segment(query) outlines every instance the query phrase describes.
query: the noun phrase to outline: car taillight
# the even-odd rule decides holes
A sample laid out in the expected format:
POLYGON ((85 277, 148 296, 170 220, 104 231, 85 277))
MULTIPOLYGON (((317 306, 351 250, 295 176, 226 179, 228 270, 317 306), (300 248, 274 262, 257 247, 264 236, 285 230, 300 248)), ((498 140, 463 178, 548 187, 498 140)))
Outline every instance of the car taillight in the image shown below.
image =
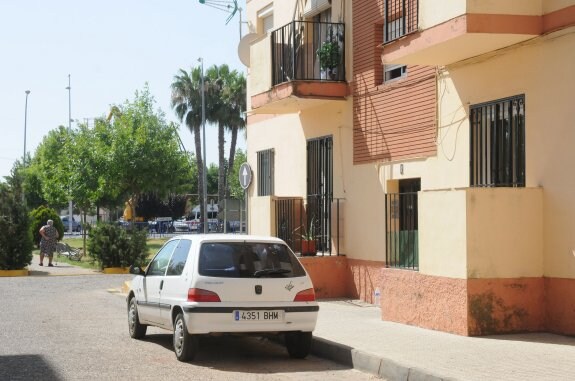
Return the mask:
POLYGON ((221 302, 221 301, 217 293, 210 291, 196 288, 192 288, 188 290, 188 301, 193 302, 221 302))
POLYGON ((298 302, 315 301, 315 293, 313 288, 312 288, 304 290, 295 295, 294 301, 298 302))

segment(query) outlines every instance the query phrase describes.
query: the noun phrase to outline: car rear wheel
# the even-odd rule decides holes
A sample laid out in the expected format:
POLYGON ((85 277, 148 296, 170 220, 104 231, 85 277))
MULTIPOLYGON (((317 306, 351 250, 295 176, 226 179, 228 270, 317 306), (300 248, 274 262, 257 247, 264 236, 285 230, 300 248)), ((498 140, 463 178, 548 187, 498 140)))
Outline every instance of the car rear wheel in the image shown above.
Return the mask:
POLYGON ((290 357, 300 359, 306 358, 309 353, 311 348, 312 336, 312 332, 286 332, 285 335, 285 344, 290 357))
POLYGON ((135 297, 131 298, 129 303, 128 314, 129 332, 131 337, 135 339, 140 339, 144 337, 146 333, 147 329, 147 325, 144 325, 139 322, 137 307, 135 297))
POLYGON ((183 314, 179 312, 174 322, 173 343, 176 356, 179 361, 185 362, 193 360, 198 350, 198 337, 195 335, 191 335, 188 333, 183 314))

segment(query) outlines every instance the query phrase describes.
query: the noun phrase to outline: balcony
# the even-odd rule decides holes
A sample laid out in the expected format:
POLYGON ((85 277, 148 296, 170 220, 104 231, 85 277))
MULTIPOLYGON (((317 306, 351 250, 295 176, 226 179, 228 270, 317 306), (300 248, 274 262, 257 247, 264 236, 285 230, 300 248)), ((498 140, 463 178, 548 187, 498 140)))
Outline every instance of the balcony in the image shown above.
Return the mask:
POLYGON ((348 93, 348 86, 346 82, 345 57, 345 24, 301 21, 292 22, 272 32, 269 37, 252 45, 252 57, 257 53, 270 58, 251 61, 256 62, 250 75, 254 76, 252 87, 251 107, 253 113, 292 113, 333 100, 344 100, 348 93), (266 73, 268 79, 257 73, 266 73), (269 69, 258 65, 270 65, 269 69))
POLYGON ((385 0, 385 17, 382 61, 387 64, 442 65, 447 65, 522 42, 541 34, 544 29, 544 19, 541 1, 515 1, 511 0, 485 1, 453 0, 449 2, 438 2, 434 0, 385 0))
POLYGON ((476 278, 496 278, 541 277, 543 273, 543 188, 459 188, 419 192, 418 205, 418 248, 419 271, 426 274, 465 279, 476 278))

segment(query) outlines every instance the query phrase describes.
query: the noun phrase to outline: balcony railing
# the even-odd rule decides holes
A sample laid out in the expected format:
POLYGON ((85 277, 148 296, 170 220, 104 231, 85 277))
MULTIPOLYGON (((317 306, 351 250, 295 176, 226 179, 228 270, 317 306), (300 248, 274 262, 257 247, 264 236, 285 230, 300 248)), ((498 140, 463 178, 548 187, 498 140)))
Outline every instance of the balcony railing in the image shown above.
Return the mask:
POLYGON ((406 35, 417 31, 418 27, 418 0, 385 0, 385 13, 384 36, 384 42, 388 43, 398 39, 406 35))
POLYGON ((271 33, 272 71, 272 85, 275 86, 282 83, 298 80, 312 80, 345 81, 345 23, 333 23, 297 21, 292 22, 276 30, 271 33))
POLYGON ((276 236, 284 240, 294 252, 304 255, 306 250, 303 247, 305 233, 312 231, 317 255, 338 255, 342 254, 343 248, 341 244, 341 233, 343 226, 339 225, 343 215, 343 200, 312 197, 308 198, 307 205, 304 205, 304 200, 300 198, 294 198, 278 199, 274 201, 275 214, 276 218, 276 236), (318 206, 323 204, 326 206, 321 214, 318 206))

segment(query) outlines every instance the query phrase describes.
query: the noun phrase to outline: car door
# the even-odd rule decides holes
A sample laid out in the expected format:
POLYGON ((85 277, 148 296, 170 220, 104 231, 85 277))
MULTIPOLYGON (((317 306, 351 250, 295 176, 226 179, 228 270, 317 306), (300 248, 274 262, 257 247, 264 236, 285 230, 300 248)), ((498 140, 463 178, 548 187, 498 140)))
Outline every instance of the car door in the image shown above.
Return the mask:
POLYGON ((160 313, 160 295, 164 280, 165 275, 171 255, 178 244, 179 240, 175 239, 167 242, 158 252, 149 265, 142 283, 143 299, 138 301, 138 310, 141 320, 155 324, 161 324, 160 313))
POLYGON ((186 300, 189 286, 189 280, 184 274, 184 269, 188 260, 192 241, 188 239, 181 239, 179 242, 172 255, 164 279, 163 286, 160 291, 160 313, 161 325, 165 328, 172 329, 171 312, 173 306, 181 303, 186 300))

